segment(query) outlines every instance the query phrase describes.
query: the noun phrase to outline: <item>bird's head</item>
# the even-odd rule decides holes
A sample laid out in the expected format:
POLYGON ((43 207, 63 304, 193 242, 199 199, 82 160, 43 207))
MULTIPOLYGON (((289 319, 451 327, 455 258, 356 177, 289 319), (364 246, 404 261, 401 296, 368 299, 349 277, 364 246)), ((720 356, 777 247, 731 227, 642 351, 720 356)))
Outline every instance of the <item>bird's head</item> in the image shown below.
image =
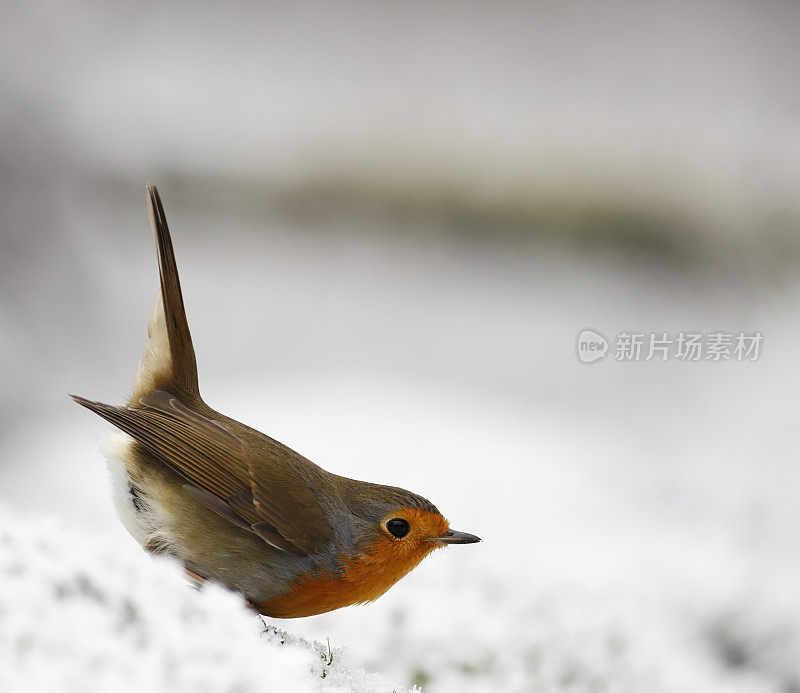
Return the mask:
POLYGON ((291 587, 290 592, 259 605, 261 612, 271 616, 285 618, 318 614, 352 604, 367 602, 378 598, 423 560, 433 550, 452 544, 467 544, 481 541, 477 536, 450 529, 448 521, 429 500, 405 490, 337 477, 337 502, 328 514, 335 529, 338 568, 334 571, 324 570, 311 576, 301 576, 291 587))
POLYGON ((464 544, 480 542, 478 536, 450 529, 449 522, 435 507, 429 509, 416 506, 399 506, 388 512, 378 523, 378 531, 372 534, 372 545, 379 545, 388 553, 412 555, 421 553, 423 557, 432 550, 452 544, 464 544))
POLYGON ((418 495, 400 488, 364 483, 357 502, 351 504, 352 511, 360 520, 355 554, 359 562, 370 566, 373 573, 383 573, 382 578, 391 580, 384 590, 412 569, 433 550, 452 544, 466 544, 480 542, 480 537, 451 529, 448 521, 430 501, 418 495))

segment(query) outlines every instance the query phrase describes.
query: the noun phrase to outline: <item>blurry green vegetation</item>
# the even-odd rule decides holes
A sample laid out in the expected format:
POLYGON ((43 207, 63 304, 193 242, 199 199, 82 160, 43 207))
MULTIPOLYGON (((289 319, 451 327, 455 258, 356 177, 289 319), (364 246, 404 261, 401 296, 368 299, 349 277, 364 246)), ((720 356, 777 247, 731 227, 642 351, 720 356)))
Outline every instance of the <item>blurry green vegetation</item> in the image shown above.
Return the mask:
MULTIPOLYGON (((761 261, 795 264, 800 255, 800 218, 793 210, 765 209, 738 213, 736 209, 699 206, 695 197, 634 191, 614 181, 604 185, 565 178, 543 181, 529 175, 481 185, 475 176, 422 171, 371 175, 367 169, 349 168, 329 173, 311 172, 280 179, 211 175, 173 171, 156 172, 151 179, 169 195, 171 208, 218 215, 235 208, 237 218, 258 223, 265 219, 283 219, 322 229, 331 223, 360 232, 418 234, 421 230, 466 238, 509 241, 543 239, 586 250, 599 249, 650 256, 679 265, 713 262, 734 267, 761 261)), ((114 195, 130 194, 128 181, 105 181, 116 189, 114 195)))

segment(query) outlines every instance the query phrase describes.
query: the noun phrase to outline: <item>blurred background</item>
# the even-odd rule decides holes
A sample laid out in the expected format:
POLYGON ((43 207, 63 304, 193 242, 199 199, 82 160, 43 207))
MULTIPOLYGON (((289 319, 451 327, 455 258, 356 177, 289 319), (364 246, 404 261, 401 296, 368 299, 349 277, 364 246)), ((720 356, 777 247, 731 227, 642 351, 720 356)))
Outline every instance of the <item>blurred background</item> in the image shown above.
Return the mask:
POLYGON ((210 405, 283 441, 333 472, 412 488, 433 500, 457 528, 482 535, 484 544, 438 552, 377 603, 277 626, 348 649, 354 664, 436 691, 800 691, 800 522, 797 412, 800 281, 800 89, 800 6, 791 2, 718 2, 160 3, 111 4, 88 0, 9 2, 0 34, 0 505, 24 517, 53 516, 123 542, 132 542, 112 514, 109 485, 96 440, 108 427, 68 401, 67 391, 116 404, 129 394, 157 284, 156 262, 145 213, 144 183, 158 184, 172 229, 205 398, 210 405), (761 356, 756 362, 602 361, 587 367, 576 358, 576 336, 587 327, 613 338, 619 332, 762 332, 761 356))

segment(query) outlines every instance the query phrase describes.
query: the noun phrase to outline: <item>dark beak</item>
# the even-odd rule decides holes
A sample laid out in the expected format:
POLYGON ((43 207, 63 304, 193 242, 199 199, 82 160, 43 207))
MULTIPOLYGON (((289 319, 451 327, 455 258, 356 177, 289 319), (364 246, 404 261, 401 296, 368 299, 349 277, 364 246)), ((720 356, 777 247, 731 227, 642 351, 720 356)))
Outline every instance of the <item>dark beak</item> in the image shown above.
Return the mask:
POLYGON ((481 540, 478 536, 464 532, 454 530, 450 530, 436 540, 443 544, 468 544, 480 542, 481 540))

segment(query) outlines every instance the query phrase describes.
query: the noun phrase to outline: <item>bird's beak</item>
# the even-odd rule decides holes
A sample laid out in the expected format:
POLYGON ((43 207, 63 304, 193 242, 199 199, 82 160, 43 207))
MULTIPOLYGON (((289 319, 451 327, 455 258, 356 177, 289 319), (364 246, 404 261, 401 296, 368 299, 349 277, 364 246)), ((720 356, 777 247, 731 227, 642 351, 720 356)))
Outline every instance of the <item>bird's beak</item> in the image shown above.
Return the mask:
POLYGON ((454 544, 468 544, 480 542, 481 540, 478 536, 468 533, 454 530, 450 530, 435 540, 438 542, 445 545, 454 544))

